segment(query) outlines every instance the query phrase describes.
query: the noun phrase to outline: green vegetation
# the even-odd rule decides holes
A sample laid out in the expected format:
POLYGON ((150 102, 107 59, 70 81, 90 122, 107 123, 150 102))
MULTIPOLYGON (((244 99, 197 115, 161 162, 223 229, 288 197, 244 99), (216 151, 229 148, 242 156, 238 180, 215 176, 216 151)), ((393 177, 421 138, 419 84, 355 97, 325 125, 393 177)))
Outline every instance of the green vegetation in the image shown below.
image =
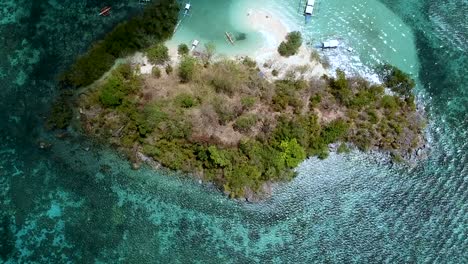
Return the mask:
POLYGON ((297 31, 294 31, 289 33, 286 37, 286 41, 281 42, 280 46, 278 47, 278 51, 281 56, 289 57, 290 56, 297 54, 297 53, 299 49, 302 44, 302 38, 301 33, 297 31))
POLYGON ((348 147, 345 143, 341 143, 338 148, 337 151, 337 153, 341 154, 344 153, 349 153, 350 151, 350 149, 348 147))
POLYGON ((160 42, 170 38, 177 22, 179 7, 176 1, 172 0, 161 0, 159 1, 154 1, 144 9, 143 13, 129 20, 118 25, 100 41, 96 42, 89 50, 89 51, 77 59, 70 69, 62 75, 61 81, 64 86, 80 87, 89 85, 102 76, 105 72, 109 70, 114 63, 115 59, 124 56, 131 54, 136 51, 145 49, 151 45, 154 39, 160 42))
POLYGON ((247 114, 249 115, 244 115, 237 118, 233 126, 234 129, 241 132, 249 132, 251 128, 255 125, 258 119, 256 115, 252 114, 247 114))
POLYGON ((164 45, 160 43, 156 43, 147 49, 146 54, 150 62, 154 64, 159 64, 159 65, 163 64, 169 60, 168 48, 164 45))
POLYGON ((384 82, 386 87, 390 88, 394 92, 401 96, 406 98, 412 96, 412 90, 415 86, 414 80, 410 78, 410 76, 399 69, 391 65, 386 64, 381 67, 381 71, 380 75, 384 82))
POLYGON ((175 97, 175 100, 180 107, 186 108, 190 108, 197 105, 198 103, 197 101, 192 95, 184 93, 181 93, 175 97))
POLYGON ((205 62, 205 65, 210 62, 214 55, 216 51, 216 47, 214 43, 213 42, 209 42, 204 45, 205 50, 205 54, 204 58, 205 62))
POLYGON ((255 97, 249 96, 244 96, 246 97, 242 97, 241 100, 242 107, 246 110, 250 109, 255 105, 256 99, 255 97))
POLYGON ((178 54, 182 56, 188 55, 189 51, 189 47, 186 44, 182 43, 184 44, 179 44, 178 47, 178 54))
POLYGON ((191 81, 194 77, 196 70, 197 65, 197 61, 195 58, 188 56, 184 56, 181 61, 179 67, 179 78, 180 76, 182 82, 187 82, 191 81))
POLYGON ((152 68, 152 75, 157 78, 160 78, 161 76, 161 71, 159 67, 156 66, 152 68))
MULTIPOLYGON (((155 40, 161 42, 171 37, 178 18, 179 6, 175 0, 159 0, 147 5, 142 13, 125 22, 119 24, 101 40, 93 44, 86 53, 77 58, 74 64, 65 72, 60 77, 61 94, 53 106, 49 117, 47 123, 50 128, 64 129, 70 124, 72 110, 70 109, 72 100, 70 89, 76 88, 89 85, 101 78, 103 74, 111 69, 117 58, 129 55, 137 51, 147 49, 155 40)), ((112 88, 108 88, 102 97, 105 102, 111 105, 116 105, 121 99, 121 95, 111 96, 112 88)))
POLYGON ((166 64, 165 71, 167 75, 168 73, 168 75, 172 73, 173 72, 173 68, 169 63, 167 66, 166 64))
POLYGON ((242 63, 246 66, 250 68, 255 68, 257 65, 256 61, 252 60, 251 58, 247 56, 247 57, 244 58, 242 63))
POLYGON ((400 97, 396 95, 384 95, 384 88, 355 77, 347 77, 344 72, 338 70, 336 78, 326 78, 308 81, 291 77, 271 82, 260 77, 254 63, 247 59, 240 62, 228 61, 218 61, 200 68, 203 62, 189 56, 184 56, 177 68, 178 76, 163 76, 159 78, 149 75, 136 76, 128 65, 123 65, 115 70, 101 83, 86 95, 79 103, 84 112, 83 128, 89 133, 123 149, 133 159, 137 150, 151 157, 166 167, 175 170, 194 173, 215 184, 234 197, 244 197, 248 191, 259 192, 265 183, 273 181, 289 181, 295 176, 293 169, 310 155, 323 159, 329 155, 329 144, 339 142, 338 153, 350 152, 348 147, 353 145, 363 150, 379 148, 388 151, 395 157, 402 157, 419 145, 422 121, 412 106, 412 97, 400 97), (149 87, 148 83, 157 84, 157 89, 149 87), (145 86, 140 78, 146 78, 145 86))

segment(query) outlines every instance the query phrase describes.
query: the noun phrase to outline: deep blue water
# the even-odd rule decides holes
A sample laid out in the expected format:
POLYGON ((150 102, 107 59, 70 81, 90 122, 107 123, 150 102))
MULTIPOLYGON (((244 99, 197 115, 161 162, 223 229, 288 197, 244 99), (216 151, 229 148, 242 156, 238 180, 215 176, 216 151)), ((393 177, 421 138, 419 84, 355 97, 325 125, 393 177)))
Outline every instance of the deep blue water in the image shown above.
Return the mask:
POLYGON ((297 179, 289 184, 278 187, 273 198, 260 204, 250 205, 228 200, 217 192, 183 177, 147 170, 133 171, 122 157, 79 136, 72 136, 64 140, 56 139, 54 134, 43 130, 44 117, 53 99, 57 94, 56 75, 70 64, 94 40, 138 9, 137 1, 96 1, 72 0, 52 1, 0 0, 0 262, 15 263, 89 263, 93 262, 122 263, 347 263, 466 263, 468 259, 468 61, 467 57, 468 37, 467 0, 449 0, 444 2, 429 0, 396 1, 382 0, 384 4, 403 20, 414 34, 419 64, 419 99, 426 108, 429 120, 427 132, 431 148, 429 158, 412 169, 379 164, 365 154, 333 155, 325 161, 311 160, 301 165, 297 179), (103 19, 95 15, 104 4, 113 4, 113 16, 103 19), (39 140, 54 143, 50 151, 37 148, 39 140))

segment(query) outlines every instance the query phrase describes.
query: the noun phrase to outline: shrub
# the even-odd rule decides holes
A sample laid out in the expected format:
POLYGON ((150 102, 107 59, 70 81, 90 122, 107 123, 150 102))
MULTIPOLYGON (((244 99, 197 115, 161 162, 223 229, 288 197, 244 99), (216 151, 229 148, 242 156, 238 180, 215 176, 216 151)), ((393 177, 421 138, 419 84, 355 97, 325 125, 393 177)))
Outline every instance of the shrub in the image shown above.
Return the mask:
POLYGON ((318 106, 320 104, 321 100, 321 96, 320 94, 316 94, 312 96, 309 99, 310 104, 310 108, 314 108, 318 106))
POLYGON ((251 108, 255 105, 256 101, 256 99, 255 97, 247 96, 246 97, 242 97, 241 100, 242 107, 246 110, 250 109, 251 108))
POLYGON ((179 78, 180 76, 182 82, 188 82, 192 80, 195 74, 197 64, 196 63, 196 59, 190 56, 184 56, 181 61, 179 65, 179 78))
POLYGON ((169 64, 168 65, 167 64, 165 68, 166 74, 170 75, 173 71, 173 67, 169 64))
POLYGON ((349 102, 352 97, 352 92, 348 85, 349 85, 344 72, 342 70, 338 69, 336 71, 337 78, 331 78, 330 81, 330 86, 332 90, 332 93, 339 102, 345 105, 349 105, 349 102))
POLYGON ((393 96, 388 95, 384 95, 381 100, 381 103, 382 107, 392 110, 397 108, 398 106, 398 104, 396 98, 393 96))
POLYGON ((287 167, 289 168, 293 168, 295 167, 306 158, 306 154, 304 149, 298 143, 296 139, 292 139, 290 140, 286 140, 282 141, 279 147, 282 153, 281 152, 281 157, 284 161, 287 167))
POLYGON ((215 76, 211 81, 211 83, 214 87, 216 92, 219 93, 224 93, 228 95, 233 95, 235 89, 235 85, 233 81, 227 77, 225 76, 215 76))
POLYGON ((290 56, 295 55, 298 51, 299 48, 302 44, 302 37, 300 32, 296 31, 292 32, 290 32, 286 37, 286 41, 281 42, 280 46, 278 47, 278 51, 281 56, 289 57, 290 56))
POLYGON ((303 107, 303 103, 298 94, 295 90, 300 90, 304 88, 305 82, 301 81, 282 80, 275 82, 276 85, 275 94, 272 99, 273 107, 274 110, 277 111, 285 110, 289 106, 294 108, 295 113, 299 113, 303 107))
POLYGON ((415 86, 415 82, 410 76, 394 66, 385 63, 382 67, 380 75, 384 82, 384 84, 394 92, 406 98, 411 95, 412 90, 415 86))
POLYGON ((150 62, 156 64, 163 64, 167 61, 169 60, 168 48, 164 45, 160 43, 158 43, 148 48, 148 49, 146 53, 150 62))
POLYGON ((342 119, 338 119, 331 122, 322 130, 321 137, 322 137, 325 144, 329 144, 334 142, 346 135, 346 134, 348 130, 348 126, 345 121, 342 120, 342 119))
POLYGON ((279 72, 275 69, 272 70, 272 75, 276 77, 277 75, 278 77, 279 72))
POLYGON ((225 100, 222 98, 217 97, 213 102, 213 107, 217 115, 218 115, 220 124, 223 125, 233 120, 238 116, 236 113, 235 109, 231 105, 227 104, 225 100))
POLYGON ((209 63, 214 55, 216 51, 216 47, 214 43, 213 42, 209 42, 204 45, 205 49, 205 53, 206 57, 205 64, 209 63))
POLYGON ((250 130, 256 123, 258 119, 258 118, 256 115, 252 114, 247 114, 249 115, 244 115, 238 118, 237 119, 234 124, 234 129, 236 130, 244 133, 250 131, 250 130))
POLYGON ((168 113, 164 112, 162 108, 159 104, 153 104, 155 103, 147 105, 144 109, 144 115, 148 122, 149 123, 155 126, 156 126, 160 123, 165 121, 168 120, 168 113))
POLYGON ((192 95, 185 93, 181 93, 183 94, 180 94, 175 97, 175 101, 178 106, 185 108, 190 108, 197 105, 198 103, 198 102, 192 95))
POLYGON ((229 192, 231 197, 242 197, 244 194, 244 187, 251 187, 252 189, 256 189, 261 176, 261 172, 254 166, 247 164, 239 164, 241 165, 234 166, 234 168, 226 173, 226 178, 227 182, 223 187, 229 192))
POLYGON ((341 143, 338 148, 337 151, 337 153, 341 154, 344 153, 349 153, 350 151, 350 150, 345 143, 341 143))
POLYGON ((246 56, 243 60, 242 63, 248 67, 251 68, 255 68, 257 65, 256 61, 252 60, 250 57, 246 56))
POLYGON ((124 93, 125 89, 123 88, 124 84, 122 78, 116 74, 112 74, 104 84, 101 89, 99 99, 103 106, 107 107, 111 107, 120 105, 126 94, 124 93))
POLYGON ((180 44, 178 47, 178 54, 182 56, 187 55, 188 55, 189 51, 189 47, 186 44, 182 43, 184 44, 180 44))
POLYGON ((152 75, 157 78, 160 78, 161 76, 161 71, 159 67, 155 66, 152 68, 152 75))

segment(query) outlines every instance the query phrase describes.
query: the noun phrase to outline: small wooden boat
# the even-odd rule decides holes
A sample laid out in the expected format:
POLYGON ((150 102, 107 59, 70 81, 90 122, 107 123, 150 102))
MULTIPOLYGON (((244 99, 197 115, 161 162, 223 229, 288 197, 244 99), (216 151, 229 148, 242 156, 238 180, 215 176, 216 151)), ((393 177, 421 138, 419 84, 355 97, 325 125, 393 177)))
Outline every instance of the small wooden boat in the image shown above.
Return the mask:
POLYGON ((106 16, 110 15, 111 6, 110 8, 110 6, 107 6, 103 7, 100 11, 99 15, 102 16, 106 16))
POLYGON ((229 32, 225 32, 225 34, 227 38, 228 41, 233 45, 234 45, 234 41, 230 33, 229 32))

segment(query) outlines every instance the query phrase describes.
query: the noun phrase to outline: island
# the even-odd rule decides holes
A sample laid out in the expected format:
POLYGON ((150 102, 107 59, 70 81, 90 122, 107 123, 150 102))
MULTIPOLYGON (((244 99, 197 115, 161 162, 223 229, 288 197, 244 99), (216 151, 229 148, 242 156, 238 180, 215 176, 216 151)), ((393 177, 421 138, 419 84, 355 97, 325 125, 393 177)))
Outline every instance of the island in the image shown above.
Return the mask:
POLYGON ((192 175, 205 182, 212 182, 231 198, 246 198, 252 200, 269 195, 271 183, 292 180, 295 175, 294 169, 308 157, 328 158, 330 150, 345 153, 354 148, 364 151, 374 150, 386 153, 397 163, 412 156, 424 143, 423 133, 425 118, 417 109, 412 91, 415 84, 409 75, 390 65, 382 65, 379 70, 382 83, 373 83, 359 76, 347 76, 340 68, 329 74, 317 53, 305 48, 299 32, 290 32, 278 48, 278 57, 286 59, 308 51, 307 64, 293 65, 286 71, 267 63, 260 64, 250 57, 230 57, 216 56, 216 47, 210 43, 192 53, 186 44, 167 48, 164 43, 171 35, 177 23, 178 4, 171 0, 162 0, 149 5, 141 15, 119 25, 102 40, 95 45, 62 75, 61 82, 64 91, 53 108, 49 124, 53 128, 63 129, 70 125, 102 143, 112 146, 127 156, 136 169, 143 162, 192 175), (128 33, 132 28, 144 25, 133 35, 128 33))

